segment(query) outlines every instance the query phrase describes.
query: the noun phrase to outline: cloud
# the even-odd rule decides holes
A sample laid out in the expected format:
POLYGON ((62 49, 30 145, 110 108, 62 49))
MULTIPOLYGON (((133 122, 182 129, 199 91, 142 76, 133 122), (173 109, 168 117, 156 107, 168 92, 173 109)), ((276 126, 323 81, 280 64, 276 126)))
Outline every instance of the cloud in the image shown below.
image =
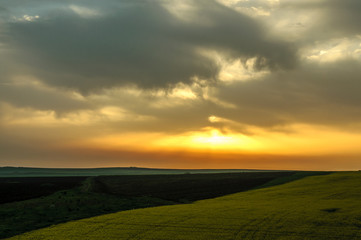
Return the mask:
POLYGON ((215 96, 223 101, 228 102, 237 106, 236 110, 227 109, 227 110, 218 109, 214 114, 248 125, 254 125, 269 128, 276 126, 287 125, 297 123, 328 125, 332 125, 336 127, 345 128, 350 125, 359 123, 361 112, 360 106, 361 98, 358 90, 361 86, 360 78, 361 74, 360 61, 350 59, 346 60, 341 60, 329 63, 305 62, 298 68, 292 71, 286 71, 269 74, 261 78, 250 81, 236 82, 221 87, 215 91, 215 96))
MULTIPOLYGON (((14 0, 2 2, 0 12, 0 163, 51 166, 98 166, 140 163, 144 166, 202 166, 218 158, 221 166, 225 161, 224 155, 214 155, 211 147, 197 158, 196 153, 177 157, 177 153, 168 155, 167 151, 178 149, 191 152, 196 142, 186 149, 187 137, 199 139, 206 143, 212 142, 208 135, 228 139, 235 136, 253 139, 254 147, 265 145, 259 151, 280 153, 284 156, 232 155, 230 167, 239 167, 243 159, 249 159, 249 166, 270 167, 269 160, 282 162, 283 169, 296 163, 302 168, 314 161, 322 169, 329 160, 341 161, 345 156, 325 156, 318 162, 308 154, 315 153, 343 152, 347 155, 359 154, 361 107, 361 80, 361 27, 361 2, 357 0, 253 0, 138 0, 75 1, 14 0), (294 154, 305 153, 305 157, 285 156, 286 152, 294 154), (165 152, 146 152, 154 146, 165 152)), ((235 152, 247 149, 247 141, 234 145, 235 152)), ((352 164, 357 164, 357 158, 352 156, 352 164)))
POLYGON ((361 34, 361 27, 359 23, 361 20, 361 2, 357 0, 345 0, 341 1, 335 0, 318 0, 316 1, 284 1, 280 6, 284 9, 293 10, 299 13, 302 12, 302 15, 312 12, 317 13, 314 17, 312 24, 313 25, 305 35, 310 41, 321 40, 332 38, 347 37, 361 34))
POLYGON ((80 16, 84 18, 90 18, 97 17, 102 14, 99 11, 85 7, 83 7, 75 5, 70 5, 69 8, 73 11, 80 16))
POLYGON ((50 110, 54 112, 59 115, 67 113, 84 109, 90 109, 95 107, 92 104, 84 100, 78 95, 73 92, 67 91, 60 91, 56 89, 45 86, 39 82, 30 80, 26 77, 24 77, 19 79, 19 81, 0 82, 0 101, 8 103, 19 108, 31 108, 35 110, 50 110))
POLYGON ((196 10, 189 21, 183 21, 165 8, 162 1, 124 1, 118 2, 107 1, 100 3, 93 2, 85 7, 80 3, 54 8, 34 14, 41 16, 34 21, 11 21, 7 23, 6 37, 0 37, 9 49, 14 49, 13 64, 20 66, 17 72, 34 76, 50 85, 75 89, 85 93, 116 86, 135 85, 141 88, 169 88, 178 83, 190 84, 195 77, 209 81, 216 81, 220 68, 216 61, 201 52, 209 50, 217 51, 231 58, 256 58, 255 65, 256 69, 292 68, 297 60, 296 52, 293 46, 288 43, 269 37, 261 24, 255 20, 220 4, 215 1, 193 1, 192 6, 196 10))
POLYGON ((344 0, 342 1, 332 0, 330 1, 325 1, 323 6, 326 6, 326 13, 327 15, 324 24, 325 25, 327 24, 330 28, 334 30, 335 34, 344 34, 342 33, 351 34, 361 34, 361 27, 359 23, 361 22, 361 2, 357 0, 344 0))
MULTIPOLYGON (((28 107, 40 110, 53 110, 57 113, 77 112, 87 108, 95 112, 102 108, 118 106, 135 115, 151 117, 151 121, 133 123, 129 120, 108 123, 116 129, 180 132, 198 129, 208 125, 207 118, 215 114, 243 125, 237 130, 244 131, 244 125, 254 125, 266 127, 293 123, 299 121, 314 124, 339 124, 351 122, 359 116, 358 95, 354 92, 358 87, 359 62, 342 56, 345 51, 339 51, 340 57, 331 62, 319 63, 301 59, 306 62, 297 64, 296 47, 302 44, 296 41, 293 45, 282 41, 270 38, 261 22, 233 10, 214 1, 182 1, 182 8, 172 8, 173 1, 128 1, 116 2, 108 1, 104 3, 92 2, 86 5, 81 2, 58 5, 47 4, 46 10, 29 12, 28 16, 42 16, 32 22, 7 22, 6 37, 1 39, 9 50, 0 60, 8 65, 0 70, 4 72, 0 94, 0 99, 17 107, 28 107), (230 62, 252 62, 253 66, 246 68, 253 74, 244 82, 237 82, 237 76, 232 76, 232 82, 214 84, 208 95, 206 88, 179 90, 176 86, 193 86, 196 76, 203 81, 203 87, 219 78, 223 66, 209 55, 206 51, 215 51, 222 54, 230 62), (32 76, 53 87, 6 85, 15 73, 32 76), (183 98, 172 98, 169 93, 150 98, 146 91, 150 89, 156 94, 155 88, 165 88, 174 87, 173 96, 179 95, 183 98), (83 100, 77 99, 69 88, 88 94, 83 100), (136 89, 140 93, 133 95, 116 89, 136 89), (257 75, 253 73, 265 68, 270 70, 257 75), (343 114, 328 117, 342 108, 343 114), (276 68, 281 68, 281 71, 271 71, 276 68), (174 9, 180 9, 175 16, 174 9), (102 91, 106 87, 110 91, 102 91)), ((304 11, 319 10, 323 20, 316 24, 320 28, 336 9, 352 14, 359 6, 358 2, 348 0, 342 2, 332 1, 326 6, 324 1, 288 2, 287 7, 294 9, 301 6, 304 11)), ((251 6, 250 2, 237 3, 239 6, 258 7, 264 9, 286 7, 286 5, 271 4, 266 1, 258 1, 251 6)), ((357 24, 348 23, 347 13, 343 18, 345 25, 355 30, 357 24)), ((310 34, 316 27, 309 30, 309 36, 316 39, 320 35, 310 34)), ((217 123, 220 128, 228 125, 217 123)))

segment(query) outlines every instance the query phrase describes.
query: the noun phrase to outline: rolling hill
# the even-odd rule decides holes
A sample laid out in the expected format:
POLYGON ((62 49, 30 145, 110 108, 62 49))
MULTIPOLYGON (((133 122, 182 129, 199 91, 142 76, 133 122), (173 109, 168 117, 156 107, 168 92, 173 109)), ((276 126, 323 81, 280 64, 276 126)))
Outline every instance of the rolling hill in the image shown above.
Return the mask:
POLYGON ((309 177, 282 185, 228 195, 223 197, 199 201, 193 203, 133 210, 99 216, 57 225, 16 236, 10 239, 125 239, 174 239, 218 239, 222 240, 233 239, 361 239, 361 210, 360 206, 361 192, 361 172, 346 172, 327 175, 309 177))

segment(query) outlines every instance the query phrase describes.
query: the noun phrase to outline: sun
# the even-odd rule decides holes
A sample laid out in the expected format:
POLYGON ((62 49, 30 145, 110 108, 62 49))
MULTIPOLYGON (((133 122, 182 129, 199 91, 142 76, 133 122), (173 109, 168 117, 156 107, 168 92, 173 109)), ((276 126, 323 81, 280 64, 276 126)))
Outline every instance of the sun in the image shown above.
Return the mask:
POLYGON ((213 130, 209 133, 206 133, 200 136, 193 136, 192 141, 193 142, 199 144, 203 144, 208 145, 206 144, 215 145, 224 145, 231 144, 235 142, 233 138, 230 136, 225 136, 221 134, 218 130, 213 130))
POLYGON ((214 129, 212 129, 212 130, 204 132, 199 132, 191 137, 190 140, 190 144, 192 148, 203 149, 229 150, 233 150, 240 149, 244 148, 247 144, 247 142, 242 137, 230 134, 224 134, 218 130, 214 129))

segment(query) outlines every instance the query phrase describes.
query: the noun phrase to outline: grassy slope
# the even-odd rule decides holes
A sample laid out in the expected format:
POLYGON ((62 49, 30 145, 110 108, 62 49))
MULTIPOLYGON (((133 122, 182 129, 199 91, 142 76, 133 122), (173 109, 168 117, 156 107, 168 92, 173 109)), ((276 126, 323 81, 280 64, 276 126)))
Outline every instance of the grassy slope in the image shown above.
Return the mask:
POLYGON ((0 191, 3 195, 0 200, 8 203, 0 204, 0 238, 10 237, 26 232, 64 222, 132 209, 191 202, 195 200, 206 199, 260 187, 263 183, 270 184, 294 180, 312 174, 325 174, 318 172, 254 172, 248 173, 204 174, 160 175, 112 176, 91 177, 87 178, 71 177, 60 177, 50 178, 46 177, 16 178, 0 178, 0 191), (42 196, 23 201, 16 201, 31 196, 42 196), (81 187, 71 188, 85 179, 81 187), (67 188, 69 189, 56 192, 57 189, 67 188), (49 190, 55 193, 49 195, 49 190))
POLYGON ((150 197, 119 197, 107 194, 87 192, 83 192, 76 188, 60 191, 44 197, 31 199, 23 201, 8 203, 0 205, 0 238, 9 237, 29 231, 68 221, 101 215, 109 213, 139 208, 143 208, 164 205, 175 204, 172 202, 150 197))
POLYGON ((200 201, 190 204, 168 206, 134 210, 100 216, 58 225, 17 236, 11 239, 159 239, 208 239, 268 239, 361 239, 361 173, 337 173, 329 175, 310 177, 282 185, 239 193, 213 199, 200 201))

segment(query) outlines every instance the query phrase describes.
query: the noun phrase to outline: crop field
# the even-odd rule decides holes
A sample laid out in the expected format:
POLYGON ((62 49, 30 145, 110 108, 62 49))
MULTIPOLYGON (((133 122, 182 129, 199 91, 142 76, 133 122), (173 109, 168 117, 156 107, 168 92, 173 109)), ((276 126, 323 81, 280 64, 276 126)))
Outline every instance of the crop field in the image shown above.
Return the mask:
POLYGON ((308 177, 281 185, 238 193, 212 199, 198 201, 193 203, 133 210, 116 213, 75 221, 53 226, 16 236, 10 239, 155 239, 159 240, 218 239, 222 240, 231 239, 348 239, 361 239, 361 172, 344 172, 325 175, 308 177))
POLYGON ((133 209, 192 202, 196 200, 207 199, 261 187, 283 183, 311 175, 324 174, 324 172, 271 172, 220 173, 214 174, 190 174, 115 176, 73 177, 20 177, 0 178, 0 191, 2 195, 0 205, 0 239, 13 236, 33 230, 65 222, 133 209))

